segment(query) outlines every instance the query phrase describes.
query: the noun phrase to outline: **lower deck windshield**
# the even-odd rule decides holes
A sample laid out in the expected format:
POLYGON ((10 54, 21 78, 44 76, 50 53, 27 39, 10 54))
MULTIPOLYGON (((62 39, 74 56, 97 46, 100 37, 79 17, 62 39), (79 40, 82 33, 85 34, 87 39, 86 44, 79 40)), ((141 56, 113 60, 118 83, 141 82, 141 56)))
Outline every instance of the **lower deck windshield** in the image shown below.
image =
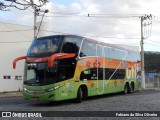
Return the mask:
POLYGON ((31 85, 45 85, 55 83, 57 80, 57 76, 56 67, 50 68, 49 68, 47 63, 26 63, 25 68, 26 69, 25 78, 24 84, 31 85))
POLYGON ((75 59, 71 58, 68 59, 56 60, 55 59, 53 67, 51 68, 48 67, 48 62, 42 63, 26 63, 25 67, 24 84, 34 86, 39 86, 53 84, 57 82, 63 81, 72 78, 74 76, 76 63, 75 59))

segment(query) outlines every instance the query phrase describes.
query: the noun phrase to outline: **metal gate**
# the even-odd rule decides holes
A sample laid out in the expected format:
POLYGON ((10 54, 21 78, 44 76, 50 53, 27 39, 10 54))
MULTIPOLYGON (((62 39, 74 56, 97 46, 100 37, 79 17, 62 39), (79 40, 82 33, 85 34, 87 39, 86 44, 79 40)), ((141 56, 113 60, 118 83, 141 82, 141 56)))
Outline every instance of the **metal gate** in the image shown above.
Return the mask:
POLYGON ((156 88, 154 89, 159 88, 160 88, 160 74, 154 73, 148 73, 147 75, 146 73, 145 82, 145 87, 148 88, 156 88))

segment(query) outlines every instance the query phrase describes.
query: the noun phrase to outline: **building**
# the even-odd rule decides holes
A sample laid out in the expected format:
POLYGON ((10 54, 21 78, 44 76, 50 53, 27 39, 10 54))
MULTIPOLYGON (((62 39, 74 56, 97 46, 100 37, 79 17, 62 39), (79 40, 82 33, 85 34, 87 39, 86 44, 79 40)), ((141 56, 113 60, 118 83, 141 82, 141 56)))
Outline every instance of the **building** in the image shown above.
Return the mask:
MULTIPOLYGON (((20 56, 25 56, 27 53, 27 51, 33 39, 33 26, 28 26, 15 24, 11 24, 2 22, 0 22, 0 55, 1 53, 0 62, 0 92, 18 91, 22 90, 23 83, 24 61, 21 61, 17 62, 17 64, 16 69, 13 69, 13 65, 12 64, 14 59, 20 56)), ((52 33, 46 31, 42 31, 45 30, 48 29, 48 22, 44 22, 42 23, 40 31, 41 29, 43 30, 39 32, 38 37, 47 35, 51 35, 52 33)), ((41 25, 40 24, 38 21, 37 26, 41 25)))
POLYGON ((26 55, 28 47, 29 47, 33 38, 33 27, 29 26, 20 25, 14 24, 9 24, 0 22, 0 55, 1 53, 0 62, 0 92, 17 91, 22 90, 23 79, 24 61, 22 61, 18 62, 17 67, 17 69, 13 69, 12 64, 13 60, 17 57, 26 55))

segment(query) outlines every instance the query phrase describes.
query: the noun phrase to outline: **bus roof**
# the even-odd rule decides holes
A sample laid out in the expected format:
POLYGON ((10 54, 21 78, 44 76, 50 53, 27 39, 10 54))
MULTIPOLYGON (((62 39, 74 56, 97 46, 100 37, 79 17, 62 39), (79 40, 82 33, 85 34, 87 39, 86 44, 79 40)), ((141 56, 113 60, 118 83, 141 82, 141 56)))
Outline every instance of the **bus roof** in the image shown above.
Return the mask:
POLYGON ((68 36, 79 37, 83 39, 86 39, 87 40, 96 42, 100 44, 106 45, 106 46, 115 48, 123 50, 135 52, 139 52, 139 47, 137 46, 132 46, 120 44, 113 44, 107 43, 93 39, 81 36, 77 35, 67 34, 69 35, 65 34, 67 35, 55 35, 40 37, 36 39, 43 38, 51 37, 55 36, 59 36, 63 37, 68 36))

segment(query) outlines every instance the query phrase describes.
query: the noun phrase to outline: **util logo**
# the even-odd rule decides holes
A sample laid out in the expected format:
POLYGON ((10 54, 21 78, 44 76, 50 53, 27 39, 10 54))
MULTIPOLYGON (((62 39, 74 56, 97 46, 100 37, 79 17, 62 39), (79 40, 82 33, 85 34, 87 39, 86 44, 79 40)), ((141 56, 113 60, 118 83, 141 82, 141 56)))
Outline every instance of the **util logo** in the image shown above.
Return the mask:
POLYGON ((126 68, 126 75, 127 79, 129 79, 136 78, 138 70, 139 70, 139 68, 138 64, 136 64, 130 68, 126 68))
POLYGON ((39 58, 34 61, 36 62, 41 62, 41 58, 39 58))

